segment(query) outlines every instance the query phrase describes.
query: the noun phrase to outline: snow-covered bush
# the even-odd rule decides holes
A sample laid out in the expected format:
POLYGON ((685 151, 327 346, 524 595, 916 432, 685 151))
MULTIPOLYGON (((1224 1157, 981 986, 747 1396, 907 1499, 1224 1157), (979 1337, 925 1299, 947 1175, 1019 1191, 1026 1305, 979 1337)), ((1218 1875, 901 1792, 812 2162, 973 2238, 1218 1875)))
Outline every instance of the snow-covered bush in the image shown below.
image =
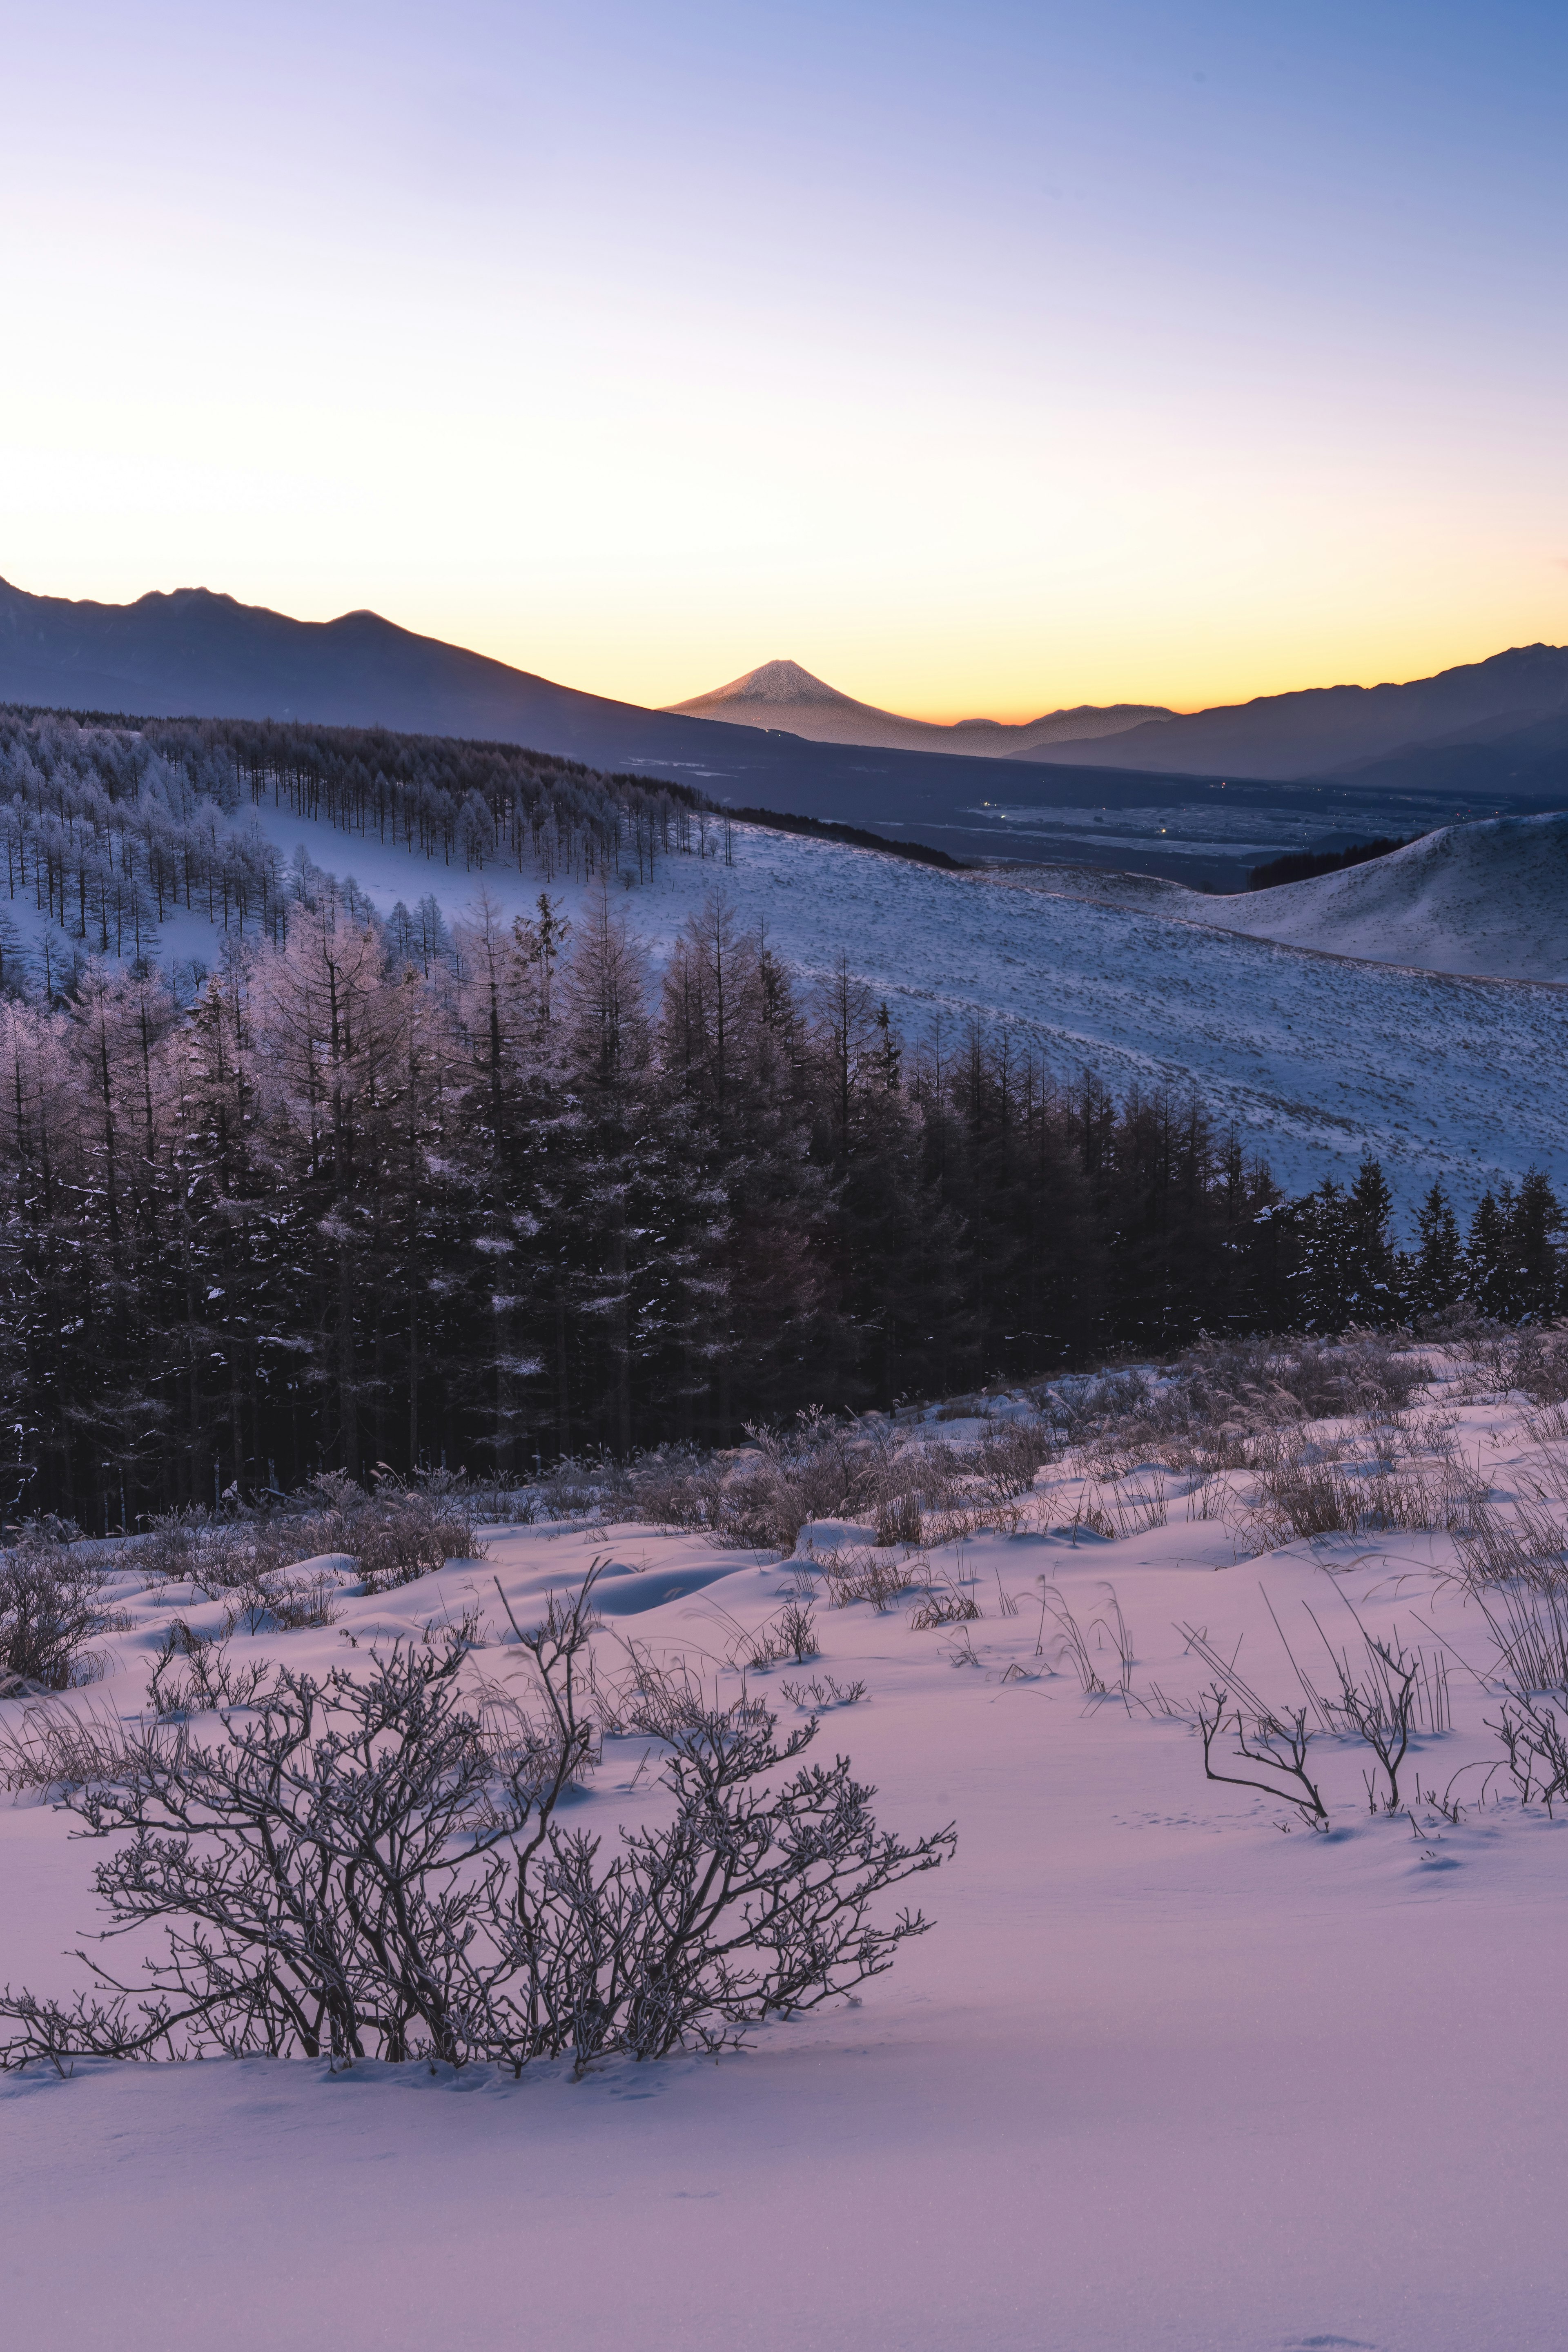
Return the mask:
POLYGON ((0 1557, 0 1696, 6 1696, 6 1685, 58 1691, 83 1678, 89 1661, 84 1646, 104 1622, 96 1552, 34 1537, 0 1557))
MULTIPOLYGON (((873 1919, 874 1899, 946 1858, 952 1828, 908 1843, 880 1831, 847 1760, 803 1765, 816 1719, 785 1737, 754 1701, 718 1707, 692 1683, 636 1661, 636 1688, 623 1695, 626 1727, 660 1747, 670 1818, 623 1831, 607 1864, 597 1838, 557 1824, 560 1800, 594 1763, 595 1730, 582 1665, 590 1633, 591 1579, 574 1603, 552 1600, 542 1626, 521 1636, 536 1669, 536 1716, 490 1687, 475 1705, 459 1685, 470 1628, 371 1655, 368 1673, 336 1667, 322 1679, 278 1668, 237 1689, 209 1655, 195 1659, 204 1690, 217 1694, 216 1733, 200 1738, 190 1721, 148 1717, 100 1748, 87 1786, 57 1775, 59 1801, 96 1834, 120 1833, 95 1877, 112 1936, 162 1927, 164 1945, 136 1986, 95 1965, 98 1990, 68 2004, 7 1990, 0 2011, 12 2026, 0 2063, 230 2052, 498 2063, 517 2072, 537 2057, 660 2056, 679 2047, 733 2045, 747 2024, 812 2005, 886 1969, 900 1942, 929 1924, 916 1912, 873 1919)), ((75 1720, 56 1717, 36 1741, 79 1737, 75 1720)))

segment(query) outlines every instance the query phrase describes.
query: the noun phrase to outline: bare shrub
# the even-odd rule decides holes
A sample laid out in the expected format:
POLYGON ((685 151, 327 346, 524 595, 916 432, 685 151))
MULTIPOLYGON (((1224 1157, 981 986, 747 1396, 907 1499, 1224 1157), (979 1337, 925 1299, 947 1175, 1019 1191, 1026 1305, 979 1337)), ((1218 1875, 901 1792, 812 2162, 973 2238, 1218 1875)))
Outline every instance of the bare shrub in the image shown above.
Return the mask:
POLYGON ((1289 1804, 1313 1829, 1326 1829, 1330 1818, 1320 1790, 1306 1769, 1312 1734, 1306 1706, 1294 1710, 1278 1709, 1267 1703, 1201 1633, 1188 1626, 1178 1626, 1189 1647, 1215 1676, 1210 1691, 1198 1701, 1197 1715, 1207 1780, 1253 1789, 1289 1804), (1214 1768, 1215 1744, 1228 1733, 1236 1759, 1255 1768, 1247 1777, 1220 1772, 1214 1768), (1275 1777, 1258 1779, 1260 1770, 1275 1777))
POLYGON ((1556 1704, 1542 1696, 1518 1696, 1504 1702, 1497 1722, 1488 1721, 1488 1727, 1496 1732, 1504 1748, 1507 1763, 1521 1804, 1542 1802, 1551 1816, 1555 1801, 1568 1794, 1568 1697, 1559 1696, 1556 1704))
POLYGON ((824 1674, 803 1685, 781 1678, 781 1687, 785 1696, 803 1709, 824 1711, 833 1707, 852 1706, 865 1699, 868 1686, 863 1679, 842 1685, 831 1674, 824 1674))
POLYGON ((272 1670, 268 1660, 253 1661, 242 1665, 229 1657, 221 1643, 195 1634, 183 1620, 174 1619, 154 1660, 147 1694, 153 1717, 160 1721, 179 1721, 199 1714, 250 1708, 268 1682, 272 1670))
POLYGON ((1307 1726, 1305 1708, 1279 1715, 1266 1709, 1247 1717, 1224 1686, 1216 1685, 1197 1705, 1206 1779, 1214 1781, 1257 1790, 1293 1807, 1312 1828, 1326 1829, 1329 1816, 1318 1787, 1305 1768, 1311 1734, 1307 1726), (1236 1759, 1256 1768, 1251 1775, 1240 1776, 1215 1769, 1214 1745, 1229 1729, 1236 1759), (1257 1778, 1258 1769, 1276 1774, 1274 1780, 1257 1778))
POLYGON ((814 1615, 809 1607, 793 1601, 786 1603, 777 1621, 780 1639, 795 1664, 802 1664, 818 1653, 814 1615))
MULTIPOLYGON (((1420 1662, 1399 1643, 1363 1633, 1365 1669, 1352 1668, 1348 1649, 1331 1650, 1339 1685, 1338 1696, 1329 1704, 1341 1727, 1360 1738, 1373 1753, 1388 1782, 1384 1810, 1393 1813, 1400 1805, 1399 1774, 1407 1752, 1417 1707, 1420 1662)), ((1367 1782, 1369 1811, 1375 1811, 1375 1790, 1370 1776, 1367 1782)))
POLYGON ((536 2057, 572 2054, 578 2070, 610 2051, 645 2057, 734 2045, 749 2022, 815 2005, 889 1968, 900 1943, 930 1925, 920 1912, 874 1918, 877 1898, 951 1853, 952 1827, 910 1843, 880 1831, 847 1763, 801 1765, 816 1722, 779 1739, 773 1715, 752 1700, 715 1707, 689 1679, 638 1663, 640 1688, 626 1695, 627 1728, 662 1747, 669 1821, 626 1831, 606 1866, 597 1839, 556 1826, 556 1806, 592 1747, 576 1668, 591 1633, 591 1579, 573 1603, 552 1598, 542 1626, 519 1634, 535 1669, 541 1720, 487 1692, 477 1709, 458 1694, 462 1640, 373 1654, 367 1680, 275 1672, 250 1711, 222 1717, 220 1738, 201 1742, 185 1725, 142 1724, 91 1783, 63 1797, 92 1833, 126 1832, 95 1874, 112 1936, 161 1926, 165 1946, 134 1987, 91 1961, 98 1990, 68 2004, 7 1990, 0 2011, 12 2026, 0 2063, 239 2052, 491 2061, 518 2071, 536 2057))
POLYGON ((98 1663, 84 1647, 94 1634, 105 1629, 105 1615, 96 1559, 58 1542, 33 1537, 0 1557, 0 1696, 65 1688, 92 1676, 98 1663))
POLYGON ((715 1528, 722 1525, 725 1476, 736 1457, 727 1454, 707 1454, 694 1447, 669 1445, 645 1454, 625 1466, 626 1515, 653 1525, 715 1528))
POLYGON ((758 1628, 739 1627, 727 1612, 719 1612, 734 1630, 729 1663, 760 1674, 786 1660, 800 1664, 817 1654, 815 1622, 811 1609, 794 1599, 758 1628))

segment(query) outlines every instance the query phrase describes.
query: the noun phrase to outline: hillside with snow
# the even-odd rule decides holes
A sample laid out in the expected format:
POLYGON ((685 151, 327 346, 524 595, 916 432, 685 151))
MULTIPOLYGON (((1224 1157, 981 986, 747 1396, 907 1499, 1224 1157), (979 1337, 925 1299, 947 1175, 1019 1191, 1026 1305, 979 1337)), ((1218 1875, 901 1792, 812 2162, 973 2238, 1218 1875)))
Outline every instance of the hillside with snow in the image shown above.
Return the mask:
POLYGON ((1056 869, 1016 877, 1016 887, 1051 890, 1328 953, 1455 974, 1568 983, 1568 814, 1505 817, 1438 829, 1392 854, 1352 869, 1262 891, 1216 898, 1153 877, 1056 869))
MULTIPOLYGON (((1409 968, 1415 946, 1474 956, 1471 970, 1517 971, 1545 959, 1554 920, 1552 887, 1567 820, 1457 830, 1351 873, 1226 902, 1131 876, 945 874, 879 854, 737 824, 725 835, 710 819, 688 853, 645 860, 627 839, 614 892, 657 971, 683 924, 717 891, 809 982, 826 977, 841 959, 882 997, 907 1034, 958 1043, 970 1024, 1007 1027, 1065 1083, 1089 1067, 1112 1087, 1194 1087, 1295 1192, 1351 1172, 1367 1149, 1381 1159, 1404 1211, 1440 1176, 1464 1206, 1502 1175, 1542 1165, 1560 1186, 1568 1181, 1568 1067, 1561 1052, 1562 997, 1536 981, 1409 968), (1354 963, 1379 950, 1399 961, 1354 963)), ((310 892, 334 877, 386 922, 432 897, 451 926, 471 916, 483 892, 509 917, 531 909, 543 887, 571 912, 595 884, 548 876, 529 855, 484 857, 479 840, 428 854, 302 813, 272 788, 259 801, 203 817, 221 866, 310 892)), ((78 925, 47 919, 15 859, 1 912, 35 971, 101 945, 132 954, 131 933, 78 925)), ((194 905, 167 903, 145 950, 190 972, 220 958, 238 919, 216 887, 194 905)))

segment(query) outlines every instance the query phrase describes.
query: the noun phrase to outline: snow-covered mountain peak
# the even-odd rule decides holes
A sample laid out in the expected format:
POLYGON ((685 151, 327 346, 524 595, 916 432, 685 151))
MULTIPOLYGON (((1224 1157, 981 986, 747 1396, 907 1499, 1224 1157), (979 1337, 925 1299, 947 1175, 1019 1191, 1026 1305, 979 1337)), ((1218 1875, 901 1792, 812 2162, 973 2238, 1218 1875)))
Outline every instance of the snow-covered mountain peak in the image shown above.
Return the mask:
POLYGON ((859 709, 849 698, 790 659, 773 659, 700 698, 706 702, 742 699, 789 705, 807 703, 840 704, 859 709))

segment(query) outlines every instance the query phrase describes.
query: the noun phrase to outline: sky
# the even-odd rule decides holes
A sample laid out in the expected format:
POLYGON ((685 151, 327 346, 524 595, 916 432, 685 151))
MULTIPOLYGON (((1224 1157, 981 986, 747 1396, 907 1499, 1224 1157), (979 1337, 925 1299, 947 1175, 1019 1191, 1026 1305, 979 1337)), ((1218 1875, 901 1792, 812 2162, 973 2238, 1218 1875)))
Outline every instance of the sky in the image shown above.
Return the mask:
POLYGON ((792 658, 861 700, 929 718, 1025 717, 1061 705, 1131 699, 1192 708, 1315 684, 1415 677, 1519 643, 1568 641, 1568 13, 1558 0, 1307 0, 1307 5, 764 0, 442 0, 51 3, 7 13, 5 138, 0 144, 0 574, 30 592, 111 601, 195 584, 316 620, 361 606, 577 687, 656 705, 703 691, 770 658, 792 658))

